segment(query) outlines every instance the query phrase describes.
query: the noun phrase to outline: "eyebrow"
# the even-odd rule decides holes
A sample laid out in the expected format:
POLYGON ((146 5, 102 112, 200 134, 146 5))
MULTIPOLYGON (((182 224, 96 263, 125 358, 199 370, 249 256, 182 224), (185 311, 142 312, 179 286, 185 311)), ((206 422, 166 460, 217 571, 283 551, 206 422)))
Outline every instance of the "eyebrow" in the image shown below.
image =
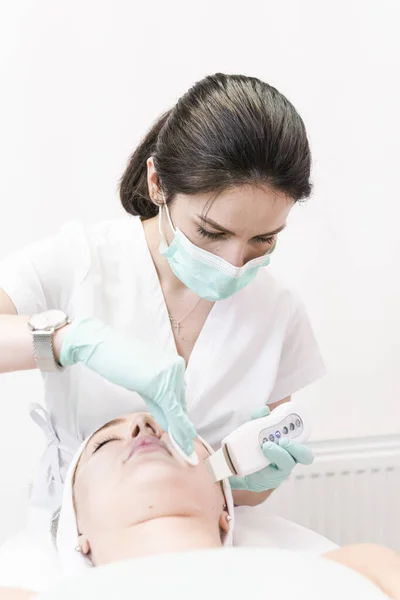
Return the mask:
MULTIPOLYGON (((196 215, 202 222, 212 226, 213 227, 218 230, 229 235, 235 236, 236 234, 233 232, 220 225, 216 222, 208 217, 206 217, 203 215, 196 215)), ((281 232, 287 226, 285 224, 273 231, 263 234, 259 234, 253 237, 269 237, 277 234, 281 232)))
POLYGON ((126 420, 125 418, 117 418, 110 421, 103 426, 94 433, 92 437, 97 434, 104 431, 109 428, 118 425, 123 424, 127 421, 126 420))

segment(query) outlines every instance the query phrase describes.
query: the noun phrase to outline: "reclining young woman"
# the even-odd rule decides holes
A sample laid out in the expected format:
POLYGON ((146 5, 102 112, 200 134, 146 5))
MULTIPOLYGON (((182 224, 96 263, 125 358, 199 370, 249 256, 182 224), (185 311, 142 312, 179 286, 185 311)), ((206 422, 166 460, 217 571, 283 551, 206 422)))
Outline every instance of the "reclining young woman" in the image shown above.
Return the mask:
POLYGON ((65 549, 67 536, 74 535, 72 549, 78 544, 81 553, 97 566, 120 560, 162 552, 184 551, 188 549, 218 547, 227 536, 233 511, 232 495, 228 484, 214 483, 205 462, 210 452, 199 438, 195 441, 195 448, 199 461, 196 466, 191 466, 177 453, 168 436, 148 413, 135 413, 125 418, 112 421, 97 431, 88 441, 76 464, 71 466, 69 474, 72 478, 74 515, 68 513, 69 490, 67 481, 57 538, 61 559, 67 561, 71 545, 65 549), (75 513, 78 532, 78 539, 74 530, 75 513))
MULTIPOLYGON (((194 443, 200 463, 193 467, 177 454, 166 433, 160 428, 151 416, 145 413, 135 413, 123 418, 115 419, 98 430, 84 443, 70 467, 65 486, 63 504, 60 513, 56 541, 63 567, 69 573, 160 553, 180 553, 194 550, 215 549, 231 545, 234 520, 232 498, 228 483, 214 483, 205 461, 210 451, 206 443, 199 439, 194 443)), ((377 593, 370 598, 400 598, 400 559, 390 550, 369 545, 338 549, 325 556, 351 568, 374 583, 369 586, 377 593), (382 589, 388 596, 381 594, 382 589)), ((32 592, 17 590, 3 590, 0 597, 9 600, 30 598, 36 595, 32 592)), ((270 591, 274 583, 274 572, 257 575, 263 577, 270 591)), ((133 562, 130 575, 137 585, 142 565, 135 574, 133 562)), ((285 555, 284 560, 297 560, 294 553, 285 555)), ((326 560, 315 561, 315 570, 326 560)), ((356 578, 356 582, 365 585, 369 583, 356 578)), ((284 598, 284 590, 280 588, 280 597, 284 598)), ((51 597, 58 598, 56 589, 51 597)), ((116 589, 115 598, 121 597, 116 589)))

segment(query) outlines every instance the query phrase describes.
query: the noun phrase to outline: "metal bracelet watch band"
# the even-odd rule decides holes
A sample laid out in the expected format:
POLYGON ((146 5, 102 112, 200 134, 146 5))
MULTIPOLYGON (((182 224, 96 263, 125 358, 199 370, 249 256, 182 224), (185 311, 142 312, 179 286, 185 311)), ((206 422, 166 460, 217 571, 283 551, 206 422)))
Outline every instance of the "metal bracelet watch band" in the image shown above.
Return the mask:
POLYGON ((56 360, 54 355, 53 340, 53 332, 36 331, 32 331, 33 339, 33 352, 36 364, 39 369, 44 372, 49 372, 60 371, 64 369, 56 360))
POLYGON ((53 336, 56 331, 66 325, 70 322, 66 314, 59 310, 51 310, 46 312, 37 314, 32 316, 28 323, 33 339, 33 354, 38 368, 44 372, 52 372, 61 371, 64 369, 57 361, 54 354, 53 340, 53 336))

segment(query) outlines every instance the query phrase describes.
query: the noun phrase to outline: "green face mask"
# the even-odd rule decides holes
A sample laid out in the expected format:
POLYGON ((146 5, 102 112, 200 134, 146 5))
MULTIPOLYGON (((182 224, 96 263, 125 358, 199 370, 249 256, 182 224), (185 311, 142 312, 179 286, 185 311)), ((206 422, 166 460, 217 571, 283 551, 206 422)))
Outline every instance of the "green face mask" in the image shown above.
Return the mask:
POLYGON ((168 247, 162 227, 162 206, 159 211, 159 226, 161 238, 160 247, 160 252, 168 261, 171 269, 177 278, 200 297, 212 301, 223 300, 238 292, 252 281, 260 268, 268 265, 270 261, 270 255, 275 248, 276 241, 268 252, 261 257, 251 260, 241 267, 236 267, 222 258, 195 245, 178 229, 174 228, 164 196, 164 205, 171 228, 174 233, 174 239, 168 247))

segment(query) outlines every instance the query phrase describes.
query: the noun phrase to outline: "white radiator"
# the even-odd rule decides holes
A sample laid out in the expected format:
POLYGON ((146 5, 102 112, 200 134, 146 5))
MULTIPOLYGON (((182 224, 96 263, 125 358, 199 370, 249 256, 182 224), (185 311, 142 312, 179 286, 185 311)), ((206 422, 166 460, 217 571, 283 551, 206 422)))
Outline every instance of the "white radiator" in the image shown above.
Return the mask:
POLYGON ((400 551, 400 436, 390 436, 326 442, 315 442, 309 445, 314 449, 316 459, 311 467, 297 466, 294 475, 275 492, 267 502, 268 511, 310 528, 327 537, 340 545, 357 542, 370 542, 379 543, 400 551))

